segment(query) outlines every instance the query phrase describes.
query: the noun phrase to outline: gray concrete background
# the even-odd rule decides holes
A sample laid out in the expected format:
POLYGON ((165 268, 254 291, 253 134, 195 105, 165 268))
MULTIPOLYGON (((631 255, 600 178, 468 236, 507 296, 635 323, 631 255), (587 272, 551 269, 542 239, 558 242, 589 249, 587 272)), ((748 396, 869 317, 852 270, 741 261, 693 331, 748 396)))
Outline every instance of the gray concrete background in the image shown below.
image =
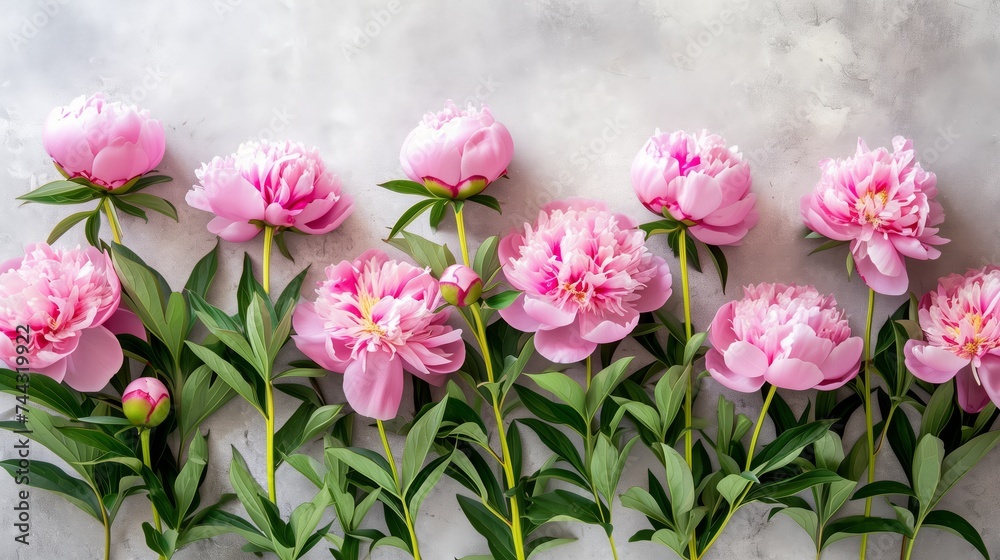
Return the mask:
MULTIPOLYGON (((490 189, 507 208, 502 219, 478 209, 469 221, 474 242, 531 218, 545 200, 573 195, 602 199, 641 220, 650 217, 631 193, 628 170, 633 157, 654 129, 708 129, 723 134, 750 157, 761 219, 742 247, 730 249, 731 285, 775 280, 814 283, 849 308, 855 328, 861 328, 865 305, 863 285, 843 280, 843 252, 806 257, 812 244, 802 240, 798 198, 816 183, 818 159, 851 154, 860 135, 872 146, 887 145, 895 133, 913 137, 921 162, 936 173, 947 217, 942 233, 953 240, 938 262, 911 264, 912 287, 922 293, 944 274, 997 261, 998 164, 996 86, 999 5, 991 0, 874 2, 741 0, 590 2, 579 0, 491 2, 376 0, 358 2, 190 0, 160 4, 26 0, 8 5, 0 19, 0 168, 9 205, 0 226, 3 257, 14 256, 26 242, 40 240, 69 209, 34 205, 19 208, 11 199, 56 177, 40 143, 41 122, 51 108, 94 90, 146 107, 165 124, 168 148, 161 170, 175 180, 157 191, 179 207, 180 225, 153 214, 148 225, 124 216, 127 242, 179 287, 193 263, 216 242, 204 227, 209 217, 182 202, 200 162, 232 152, 240 142, 253 137, 287 138, 317 145, 357 202, 356 211, 339 230, 325 236, 289 240, 298 262, 293 266, 278 258, 274 282, 280 286, 308 262, 316 279, 324 266, 374 246, 410 201, 375 188, 376 183, 403 176, 397 160, 400 143, 424 112, 448 99, 489 103, 513 135, 517 151, 507 179, 490 189)), ((1 557, 27 559, 98 558, 102 547, 99 524, 50 494, 32 493, 32 543, 28 548, 3 540, 1 557)), ((748 508, 736 516, 710 558, 812 559, 810 540, 790 520, 780 516, 767 523, 764 509, 748 508)), ((207 483, 210 496, 228 490, 228 447, 235 444, 262 478, 263 422, 250 408, 235 400, 208 422, 214 464, 207 483)), ((454 502, 455 483, 446 482, 430 497, 418 522, 425 557, 434 560, 486 552, 454 502)), ((994 454, 953 491, 945 503, 981 530, 990 550, 1000 550, 998 465, 994 454)), ((150 558, 138 525, 149 517, 147 501, 135 497, 126 504, 114 529, 114 558, 150 558)), ((538 558, 610 558, 600 530, 568 524, 551 530, 580 540, 538 558)), ((222 245, 222 268, 211 297, 229 308, 243 250, 260 262, 260 241, 222 245)), ((639 515, 618 506, 615 514, 622 558, 641 560, 669 557, 665 548, 626 540, 646 523, 639 515)), ((974 550, 956 537, 928 529, 922 533, 915 558, 973 558, 974 550)), ((713 275, 693 275, 695 321, 704 326, 726 298, 713 275)), ((177 558, 249 559, 232 536, 191 547, 177 558)), ((306 481, 285 469, 279 481, 283 512, 313 495, 306 481)), ((14 483, 0 475, 0 539, 12 539, 14 483)), ((621 489, 643 482, 652 457, 640 449, 630 465, 621 489)), ((898 539, 874 538, 870 558, 897 558, 898 539)), ((857 539, 832 545, 827 560, 856 559, 857 539)), ((546 450, 527 435, 526 468, 544 461, 546 450)), ((754 416, 760 403, 758 395, 732 395, 741 411, 754 416)), ((720 387, 708 381, 701 408, 710 413, 720 387)), ((887 454, 879 465, 880 477, 900 475, 887 454)), ((902 300, 881 298, 876 312, 882 318, 902 300)), ((10 457, 14 440, 0 434, 0 457, 10 457)), ((453 225, 446 223, 437 237, 455 244, 453 225)), ((371 555, 378 560, 402 557, 386 548, 371 555)), ((376 445, 374 430, 365 428, 360 443, 376 445)), ((339 379, 324 380, 328 393, 339 395, 339 379)), ((74 230, 61 243, 83 243, 82 233, 74 230)), ((658 238, 652 247, 666 255, 666 243, 658 238)), ((286 416, 293 402, 280 398, 286 416)), ((320 547, 309 558, 329 557, 320 547)), ((47 457, 37 445, 33 457, 47 457)))

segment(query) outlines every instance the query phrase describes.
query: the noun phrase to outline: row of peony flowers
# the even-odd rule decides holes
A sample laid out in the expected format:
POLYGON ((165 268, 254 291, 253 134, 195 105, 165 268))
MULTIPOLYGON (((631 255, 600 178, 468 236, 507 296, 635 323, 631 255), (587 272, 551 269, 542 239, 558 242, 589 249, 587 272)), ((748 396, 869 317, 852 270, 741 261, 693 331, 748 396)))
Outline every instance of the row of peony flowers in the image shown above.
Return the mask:
MULTIPOLYGON (((546 204, 536 221, 506 235, 496 246, 502 272, 517 297, 495 308, 510 327, 534 334, 534 348, 553 363, 587 362, 600 345, 618 342, 634 331, 642 314, 660 309, 672 293, 672 279, 667 262, 647 249, 645 236, 663 232, 676 238, 681 266, 687 339, 692 339, 685 243, 702 242, 718 261, 717 247, 738 244, 758 220, 748 163, 717 134, 658 133, 642 149, 632 165, 632 184, 643 205, 663 219, 643 226, 595 201, 572 199, 546 204)), ((470 265, 460 207, 455 205, 464 263, 450 266, 436 278, 429 269, 393 260, 377 249, 327 268, 314 300, 300 303, 291 318, 299 351, 326 370, 344 374, 344 394, 355 412, 380 421, 397 417, 407 371, 436 386, 462 367, 467 357, 461 331, 450 326, 445 302, 460 309, 480 304, 485 281, 470 265)), ((60 251, 40 242, 0 267, 0 357, 11 369, 24 366, 84 392, 100 391, 120 369, 124 355, 115 333, 147 338, 141 321, 121 304, 121 287, 109 255, 93 248, 60 251), (17 328, 27 326, 33 334, 26 353, 16 351, 17 328)), ((821 181, 801 202, 805 225, 830 241, 823 248, 850 242, 849 260, 874 293, 901 295, 909 288, 904 258, 936 259, 943 212, 936 200, 936 178, 915 161, 911 141, 896 137, 892 149, 869 150, 861 140, 854 157, 821 162, 821 181)), ((835 390, 855 378, 870 358, 869 340, 854 336, 834 299, 806 286, 762 284, 745 288, 743 299, 722 306, 709 328, 705 367, 717 382, 737 391, 754 392, 768 384, 773 388, 835 390)), ((240 242, 265 234, 264 291, 268 290, 271 242, 287 253, 283 233, 324 234, 336 229, 349 216, 354 203, 315 150, 293 142, 243 143, 235 154, 203 164, 186 199, 191 206, 215 214, 207 228, 227 241, 240 242)), ((61 203, 100 199, 118 242, 116 208, 130 213, 130 205, 165 210, 134 189, 161 162, 165 147, 162 126, 145 112, 92 96, 53 111, 45 125, 42 143, 70 184, 34 195, 37 202, 61 203), (84 200, 74 189, 89 189, 84 200)), ((910 340, 905 347, 906 365, 915 376, 937 384, 957 376, 959 404, 970 413, 982 410, 990 400, 1000 402, 999 336, 996 307, 1000 293, 1000 269, 988 267, 945 279, 920 301, 919 317, 925 340, 910 340)), ((505 174, 514 152, 510 132, 486 108, 462 110, 449 103, 441 112, 428 114, 402 145, 401 166, 408 177, 432 202, 404 215, 394 233, 420 214, 441 201, 500 206, 482 191, 505 174)), ((165 419, 166 389, 153 378, 139 378, 123 392, 125 416, 145 429, 165 419)), ((870 412, 870 382, 865 378, 865 406, 870 412)), ((687 436, 692 427, 688 402, 687 436)), ((485 331, 475 335, 485 347, 485 331)))

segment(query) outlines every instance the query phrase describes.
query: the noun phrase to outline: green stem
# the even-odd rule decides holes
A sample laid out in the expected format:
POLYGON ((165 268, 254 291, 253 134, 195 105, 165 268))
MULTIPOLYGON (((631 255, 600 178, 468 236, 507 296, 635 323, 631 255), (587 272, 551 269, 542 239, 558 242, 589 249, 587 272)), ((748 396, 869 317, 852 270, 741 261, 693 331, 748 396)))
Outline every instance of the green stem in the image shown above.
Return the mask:
MULTIPOLYGON (((502 402, 495 394, 491 399, 498 437, 501 447, 501 464, 508 491, 516 486, 516 481, 502 414, 502 402)), ((473 318, 473 329, 475 338, 483 356, 488 383, 495 383, 495 375, 487 338, 485 324, 482 317, 481 309, 478 303, 474 303, 468 307, 473 318)), ((515 492, 508 500, 511 518, 510 520, 515 556, 517 560, 526 560, 527 556, 525 550, 522 523, 518 499, 515 492)), ((466 266, 470 266, 470 258, 464 221, 463 208, 454 206, 456 221, 456 227, 458 234, 463 262, 466 266)))
MULTIPOLYGON (((685 343, 692 338, 693 331, 691 316, 691 303, 687 259, 687 232, 682 231, 679 238, 679 259, 683 297, 683 304, 685 335, 685 343)), ((685 459, 689 469, 693 468, 693 392, 694 376, 689 374, 687 387, 685 389, 684 412, 685 416, 684 446, 685 450, 685 459)), ((696 536, 693 533, 688 545, 690 560, 698 560, 696 536)), ((691 364, 686 364, 690 368, 691 364)))
POLYGON ((468 249, 463 212, 464 208, 455 208, 456 226, 458 234, 464 266, 470 266, 470 257, 468 249))
POLYGON ((96 496, 101 515, 104 532, 104 560, 110 560, 111 526, 107 511, 103 503, 101 494, 94 485, 90 485, 91 489, 96 496))
POLYGON ((122 237, 122 229, 116 211, 111 202, 110 198, 104 197, 102 205, 104 210, 108 218, 109 224, 114 242, 121 245, 122 237))
POLYGON ((904 536, 905 546, 905 552, 902 560, 910 560, 913 552, 916 536, 916 534, 920 527, 919 524, 914 528, 913 538, 908 538, 904 536))
MULTIPOLYGON (((869 288, 866 326, 863 346, 862 367, 867 446, 868 450, 868 484, 874 482, 875 474, 875 454, 873 424, 873 416, 871 396, 871 383, 869 363, 871 350, 870 345, 874 311, 875 293, 873 289, 869 288)), ((867 544, 867 534, 862 534, 859 555, 860 560, 866 560, 867 544)), ((870 518, 872 507, 872 497, 867 497, 865 503, 864 515, 870 518)))
MULTIPOLYGON (((761 428, 766 418, 766 414, 776 392, 776 386, 772 385, 769 390, 765 399, 752 436, 750 446, 748 450, 747 460, 745 470, 749 471, 758 440, 761 428)), ((717 540, 735 513, 741 507, 752 487, 750 483, 729 509, 724 520, 706 546, 700 553, 703 557, 717 540)))
MULTIPOLYGON (((150 447, 150 438, 151 430, 147 428, 140 428, 139 431, 144 465, 151 470, 152 470, 150 447)), ((158 533, 162 533, 162 528, 159 514, 154 504, 151 503, 152 515, 155 528, 158 533)), ((159 555, 159 560, 165 560, 164 555, 159 555)))
POLYGON ((266 465, 267 473, 268 493, 270 501, 276 504, 275 458, 275 443, 274 445, 275 419, 274 392, 272 383, 268 380, 265 386, 266 412, 266 465))
MULTIPOLYGON (((590 470, 594 451, 594 443, 592 426, 588 425, 585 441, 585 453, 588 479, 591 483, 592 494, 600 512, 602 522, 611 524, 611 514, 612 503, 608 504, 609 515, 606 518, 602 508, 600 508, 601 500, 596 486, 593 482, 593 474, 590 470)), ((585 361, 585 372, 586 386, 588 393, 592 382, 592 358, 589 354, 585 361)), ((609 545, 614 559, 618 560, 618 555, 614 539, 612 534, 608 534, 609 545)))
POLYGON ((414 560, 420 560, 421 556, 419 550, 419 546, 413 522, 410 514, 408 505, 403 493, 399 476, 392 451, 387 437, 383 422, 380 420, 376 420, 380 436, 397 490, 399 492, 406 525, 409 533, 414 560))
POLYGON ((263 280, 262 285, 265 293, 269 293, 270 277, 270 264, 273 240, 274 236, 274 226, 265 226, 264 231, 263 265, 263 280))
POLYGON ((617 551, 614 538, 613 535, 609 534, 608 537, 610 545, 614 560, 619 560, 618 552, 617 551))

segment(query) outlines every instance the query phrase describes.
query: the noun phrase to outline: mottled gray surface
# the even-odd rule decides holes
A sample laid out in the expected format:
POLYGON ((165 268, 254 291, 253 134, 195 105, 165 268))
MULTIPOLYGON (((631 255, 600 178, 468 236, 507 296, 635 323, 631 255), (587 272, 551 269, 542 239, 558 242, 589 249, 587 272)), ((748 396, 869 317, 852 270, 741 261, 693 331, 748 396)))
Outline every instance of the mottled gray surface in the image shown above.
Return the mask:
MULTIPOLYGON (((811 283, 838 296, 860 329, 865 307, 862 284, 843 281, 843 253, 833 251, 806 259, 810 244, 802 240, 797 200, 816 182, 818 159, 852 153, 859 134, 874 145, 886 145, 895 133, 912 136, 924 166, 937 173, 947 220, 942 232, 953 240, 939 261, 911 266, 914 291, 927 290, 941 274, 998 261, 996 210, 999 204, 996 93, 998 5, 991 0, 876 2, 743 0, 588 2, 581 0, 482 2, 396 0, 355 2, 206 0, 160 3, 92 2, 70 6, 56 0, 27 0, 6 6, 1 20, 0 163, 10 207, 0 225, 3 257, 15 255, 23 243, 40 240, 68 209, 35 205, 17 208, 12 198, 55 177, 40 143, 40 125, 50 108, 96 90, 145 106, 166 125, 168 150, 161 169, 176 181, 158 190, 180 210, 180 226, 154 214, 148 225, 124 217, 127 242, 161 269, 175 287, 214 240, 203 227, 209 216, 182 203, 196 166, 252 137, 290 138, 317 145, 359 203, 341 230, 322 237, 289 240, 299 260, 294 266, 280 260, 275 280, 279 286, 309 261, 315 278, 323 266, 374 246, 410 201, 378 190, 375 183, 402 176, 396 158, 402 140, 424 111, 446 100, 487 102, 511 130, 517 148, 509 179, 490 189, 508 209, 502 219, 477 208, 471 221, 473 240, 507 229, 553 198, 577 194, 606 200, 616 209, 646 220, 645 209, 631 196, 629 162, 653 129, 710 128, 738 144, 751 159, 762 220, 742 247, 729 250, 732 285, 779 280, 811 283)), ((0 550, 6 559, 98 558, 102 547, 99 524, 49 494, 32 493, 32 545, 11 544, 15 486, 7 475, 0 477, 0 550)), ((764 509, 749 508, 737 515, 709 558, 812 559, 811 544, 797 526, 781 516, 767 524, 764 509)), ((207 478, 210 495, 227 490, 229 445, 237 447, 262 477, 262 421, 236 400, 209 421, 214 467, 207 478)), ((418 524, 426 559, 435 560, 486 551, 454 504, 454 483, 444 483, 428 501, 418 524)), ((1000 550, 995 454, 945 500, 982 531, 990 550, 1000 550)), ((149 558, 138 525, 149 516, 146 500, 134 497, 125 507, 114 530, 114 558, 149 558)), ((580 540, 540 558, 610 558, 600 530, 574 524, 551 530, 580 540)), ((618 507, 616 529, 623 559, 668 558, 665 548, 626 542, 645 523, 635 512, 618 507)), ((222 245, 222 271, 211 297, 228 307, 243 250, 260 260, 259 242, 222 245)), ((973 558, 974 550, 953 535, 925 530, 915 558, 973 558)), ((695 320, 704 326, 725 299, 713 275, 693 275, 695 320)), ((178 558, 249 559, 230 536, 193 547, 178 558)), ((308 483, 286 468, 279 479, 283 511, 311 496, 308 483)), ((651 457, 643 449, 630 464, 623 486, 641 483, 651 457)), ((874 538, 870 558, 898 558, 898 538, 874 538)), ((827 560, 856 558, 857 540, 832 545, 827 560)), ((753 415, 759 409, 758 395, 734 395, 740 411, 753 415)), ((546 452, 528 435, 526 454, 531 465, 543 462, 546 452)), ((720 389, 710 381, 700 407, 708 414, 720 389)), ((888 454, 879 465, 883 476, 900 474, 888 454)), ((0 456, 11 457, 13 439, 0 434, 0 456)), ((884 317, 900 300, 879 301, 878 315, 884 317)), ((372 555, 376 560, 402 557, 386 548, 372 555)), ((324 380, 330 394, 339 393, 339 379, 324 380)), ((454 244, 453 225, 438 234, 454 244)), ((76 230, 63 243, 83 242, 76 230)), ((362 443, 377 442, 368 429, 362 443)), ((33 458, 47 457, 36 444, 33 458)), ((652 246, 666 254, 663 239, 652 246)))

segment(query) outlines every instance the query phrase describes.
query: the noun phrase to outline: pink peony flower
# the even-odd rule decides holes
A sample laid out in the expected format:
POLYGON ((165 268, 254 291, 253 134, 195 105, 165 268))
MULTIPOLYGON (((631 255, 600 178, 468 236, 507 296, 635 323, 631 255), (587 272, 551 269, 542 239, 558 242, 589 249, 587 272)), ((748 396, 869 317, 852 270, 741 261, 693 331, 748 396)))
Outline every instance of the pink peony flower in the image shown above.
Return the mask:
POLYGON ((943 383, 955 377, 959 404, 967 412, 976 413, 982 410, 990 400, 1000 405, 1000 286, 1000 267, 989 266, 981 269, 971 269, 964 275, 953 274, 941 279, 936 290, 925 294, 921 299, 918 312, 919 322, 925 336, 925 341, 909 340, 904 349, 906 367, 918 378, 933 383, 943 383))
POLYGON ((730 148, 722 137, 705 131, 693 135, 682 131, 666 134, 657 130, 636 156, 631 169, 632 184, 640 200, 649 210, 658 215, 668 215, 689 225, 688 230, 693 237, 709 245, 738 245, 751 228, 755 226, 759 218, 755 205, 755 196, 750 190, 752 181, 749 166, 735 146, 730 148))
POLYGON ((801 199, 801 211, 804 222, 813 231, 834 240, 851 241, 850 249, 860 276, 876 292, 887 295, 902 295, 908 290, 908 277, 903 257, 925 260, 939 258, 940 252, 932 246, 944 244, 949 240, 937 236, 938 227, 944 220, 943 208, 934 200, 937 194, 935 174, 924 171, 916 160, 911 140, 896 135, 892 140, 893 154, 882 148, 871 151, 860 138, 854 157, 840 160, 827 159, 820 162, 822 176, 814 191, 801 199))
POLYGON ((718 311, 709 328, 709 340, 712 346, 706 357, 706 368, 718 382, 731 389, 743 392, 758 391, 766 382, 777 387, 795 390, 811 389, 832 390, 842 386, 858 374, 863 344, 861 337, 853 337, 843 311, 837 308, 834 297, 820 295, 814 287, 764 283, 744 288, 744 299, 729 302, 718 311))
POLYGON ((312 234, 328 233, 339 226, 353 210, 352 198, 342 193, 339 177, 327 169, 316 148, 306 149, 302 143, 261 141, 242 143, 236 153, 224 158, 216 157, 195 172, 200 182, 187 193, 186 200, 190 206, 217 215, 208 224, 209 231, 228 241, 241 242, 255 237, 265 225, 312 234))
POLYGON ((133 425, 148 428, 160 425, 168 417, 170 410, 170 399, 168 391, 162 382, 152 377, 140 377, 131 382, 126 388, 122 397, 122 407, 125 415, 133 425))
POLYGON ((43 146, 58 166, 71 178, 81 177, 98 186, 116 188, 154 169, 162 160, 165 150, 164 130, 159 120, 151 119, 149 112, 117 102, 109 103, 100 92, 88 97, 79 96, 67 106, 54 109, 44 123, 42 134, 43 146))
POLYGON ((484 105, 478 111, 470 104, 468 109, 462 111, 449 99, 443 110, 437 113, 427 113, 420 124, 406 137, 401 150, 400 159, 404 172, 411 180, 422 183, 431 193, 447 198, 464 199, 479 193, 490 183, 505 173, 513 155, 513 143, 510 133, 504 125, 495 121, 488 107, 484 105))
POLYGON ((137 322, 135 316, 119 307, 121 287, 109 257, 94 248, 66 250, 55 249, 43 243, 27 246, 25 257, 0 263, 0 359, 11 369, 19 368, 46 375, 79 391, 96 391, 102 389, 120 368, 123 361, 123 353, 117 338, 106 325, 118 313, 115 319, 126 331, 129 324, 137 322))
POLYGON ((404 385, 403 368, 434 385, 443 384, 446 374, 456 371, 465 361, 465 349, 461 331, 447 326, 448 311, 436 311, 442 304, 438 283, 428 271, 403 262, 392 261, 381 251, 370 249, 353 262, 343 261, 326 269, 326 280, 319 284, 316 301, 300 303, 294 314, 295 343, 304 354, 328 370, 344 373, 344 389, 347 400, 360 415, 387 421, 397 416, 404 385))
POLYGON ((544 206, 535 225, 525 224, 524 233, 513 232, 500 242, 499 255, 507 281, 524 294, 499 313, 510 325, 522 331, 535 332, 535 346, 540 354, 556 363, 570 363, 585 359, 599 344, 617 341, 628 335, 638 322, 639 314, 660 308, 671 294, 671 275, 665 260, 651 253, 645 245, 643 232, 635 229, 631 218, 611 212, 603 202, 580 199, 569 199, 544 206))
POLYGON ((472 268, 458 264, 450 266, 443 271, 439 280, 440 289, 444 300, 453 305, 460 307, 464 307, 476 302, 480 299, 483 291, 483 282, 479 276, 472 268))

